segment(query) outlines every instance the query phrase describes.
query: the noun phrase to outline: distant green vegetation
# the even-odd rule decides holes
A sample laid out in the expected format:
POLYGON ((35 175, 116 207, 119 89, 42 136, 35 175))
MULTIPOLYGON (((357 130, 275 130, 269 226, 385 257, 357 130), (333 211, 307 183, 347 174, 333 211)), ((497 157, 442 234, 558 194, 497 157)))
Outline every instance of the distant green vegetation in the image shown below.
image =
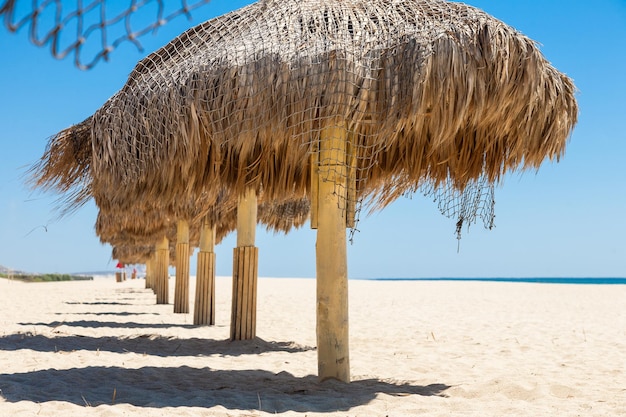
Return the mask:
POLYGON ((46 282, 69 281, 74 281, 93 280, 93 276, 78 276, 66 274, 15 274, 10 276, 5 273, 0 273, 0 277, 4 278, 8 278, 25 282, 46 282))

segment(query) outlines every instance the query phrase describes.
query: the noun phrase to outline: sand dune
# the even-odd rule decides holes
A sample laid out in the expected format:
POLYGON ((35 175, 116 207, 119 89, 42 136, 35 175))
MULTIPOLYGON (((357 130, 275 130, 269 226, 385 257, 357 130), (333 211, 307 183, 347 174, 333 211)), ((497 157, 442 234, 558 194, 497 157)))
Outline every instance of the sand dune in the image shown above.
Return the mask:
MULTIPOLYGON (((156 305, 153 292, 144 289, 143 279, 117 283, 111 278, 98 278, 93 281, 28 284, 0 279, 0 416, 199 416, 326 415, 349 416, 619 416, 626 415, 626 286, 461 282, 396 282, 350 281, 351 347, 352 384, 332 382, 318 383, 315 344, 315 281, 311 279, 259 279, 257 339, 244 342, 229 342, 230 278, 217 278, 217 325, 212 327, 193 327, 191 314, 174 314, 172 305, 156 305)), ((173 278, 169 295, 173 298, 173 278)))

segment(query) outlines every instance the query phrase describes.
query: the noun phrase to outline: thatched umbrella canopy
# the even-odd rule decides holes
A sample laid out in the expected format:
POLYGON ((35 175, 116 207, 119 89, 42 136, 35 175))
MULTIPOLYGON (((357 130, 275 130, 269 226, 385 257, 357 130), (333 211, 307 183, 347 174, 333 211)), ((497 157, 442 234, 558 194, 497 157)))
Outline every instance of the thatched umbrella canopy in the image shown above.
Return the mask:
POLYGON ((94 153, 93 168, 95 193, 117 203, 131 191, 149 190, 163 200, 175 200, 215 179, 240 191, 252 184, 262 185, 269 197, 307 188, 309 156, 323 127, 338 121, 346 126, 355 143, 359 196, 385 191, 386 202, 425 179, 453 182, 460 189, 483 174, 496 181, 506 170, 538 166, 544 159, 561 157, 577 113, 572 81, 554 69, 539 51, 533 41, 481 11, 465 5, 434 0, 389 1, 339 0, 320 2, 316 0, 288 1, 264 0, 202 24, 186 32, 136 65, 125 86, 93 116, 94 153))
MULTIPOLYGON (((145 209, 137 207, 132 209, 124 211, 99 210, 96 221, 95 230, 102 243, 108 243, 114 246, 121 245, 147 245, 155 242, 163 236, 167 237, 170 242, 176 242, 176 220, 180 218, 162 208, 145 209)), ((267 230, 277 233, 287 233, 294 228, 302 227, 308 220, 310 209, 310 201, 306 198, 302 198, 279 202, 262 201, 259 205, 259 223, 265 225, 267 230)), ((227 235, 235 230, 237 225, 236 205, 232 198, 228 200, 222 200, 222 206, 205 208, 202 212, 194 208, 195 214, 189 211, 186 217, 190 222, 190 245, 198 247, 201 219, 209 215, 216 227, 216 233, 215 244, 219 244, 227 235)))
POLYGON ((96 233, 100 239, 101 243, 108 243, 112 245, 135 245, 139 244, 144 245, 156 241, 166 235, 172 226, 172 222, 169 217, 156 210, 146 210, 136 209, 125 213, 100 210, 98 213, 95 226, 96 233))
POLYGON ((127 264, 145 264, 151 257, 154 251, 154 245, 132 245, 129 244, 125 245, 112 246, 112 258, 117 260, 122 263, 127 264))
POLYGON ((302 226, 308 221, 310 212, 310 201, 306 198, 302 198, 285 202, 285 203, 264 202, 259 207, 259 222, 265 225, 267 230, 276 233, 282 232, 286 234, 293 228, 298 228, 302 226))
POLYGON ((270 196, 309 186, 308 154, 324 121, 339 115, 345 119, 357 143, 356 151, 359 197, 376 192, 375 206, 382 206, 424 181, 452 180, 459 188, 486 171, 492 180, 503 171, 522 164, 538 165, 545 156, 558 157, 563 151, 564 140, 575 119, 575 102, 571 99, 572 83, 544 61, 533 42, 478 10, 451 3, 416 1, 382 6, 374 2, 299 2, 295 5, 283 2, 264 1, 193 28, 139 63, 125 86, 92 117, 54 136, 39 165, 36 185, 72 193, 67 200, 79 204, 92 194, 92 175, 96 178, 98 206, 117 209, 145 201, 170 204, 203 191, 217 177, 230 179, 229 185, 261 183, 270 196), (92 168, 92 139, 98 167, 92 168))

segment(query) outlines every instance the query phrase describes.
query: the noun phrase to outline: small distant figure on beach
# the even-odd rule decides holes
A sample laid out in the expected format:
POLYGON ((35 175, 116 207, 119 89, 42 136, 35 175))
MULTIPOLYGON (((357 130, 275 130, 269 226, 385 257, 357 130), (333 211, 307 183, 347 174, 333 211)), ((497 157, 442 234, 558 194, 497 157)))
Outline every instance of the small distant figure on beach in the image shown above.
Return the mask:
POLYGON ((126 280, 126 273, 124 269, 125 267, 123 263, 119 262, 118 262, 116 266, 116 271, 115 275, 116 279, 117 282, 121 282, 126 280))

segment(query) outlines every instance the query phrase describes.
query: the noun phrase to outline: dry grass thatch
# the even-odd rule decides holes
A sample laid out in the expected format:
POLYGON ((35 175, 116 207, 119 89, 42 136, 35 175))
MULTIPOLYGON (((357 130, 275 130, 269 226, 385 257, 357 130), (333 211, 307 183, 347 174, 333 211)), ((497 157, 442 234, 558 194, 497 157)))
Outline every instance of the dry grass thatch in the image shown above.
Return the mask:
MULTIPOLYGON (((57 135, 48 150, 36 168, 36 185, 65 191, 78 184, 86 194, 92 193, 101 209, 129 211, 132 199, 192 218, 218 207, 219 194, 225 190, 237 196, 247 187, 262 188, 267 201, 281 201, 309 192, 311 155, 317 151, 322 130, 336 125, 348 130, 350 157, 336 157, 339 166, 356 157, 356 191, 348 194, 360 200, 368 198, 375 209, 424 184, 462 191, 498 181, 506 171, 538 167, 546 158, 559 160, 578 115, 573 82, 554 68, 541 54, 535 42, 498 20, 471 6, 437 0, 328 0, 263 0, 192 28, 138 63, 123 88, 88 120, 57 135), (203 209, 187 215, 188 202, 197 202, 200 195, 205 203, 203 209), (94 152, 84 156, 87 135, 94 152), (81 138, 79 151, 70 146, 74 137, 81 138)), ((467 200, 476 212, 478 203, 467 200)))
POLYGON ((63 195, 59 202, 62 210, 62 214, 71 212, 86 203, 92 195, 91 191, 92 179, 91 173, 92 147, 91 135, 92 131, 91 116, 80 123, 62 131, 49 138, 47 147, 42 157, 29 169, 27 182, 31 187, 46 190, 54 190, 63 195))
POLYGON ((355 143, 361 196, 391 186, 396 196, 426 179, 442 182, 450 181, 460 189, 483 175, 496 182, 506 170, 539 166, 546 158, 560 158, 577 115, 573 82, 553 68, 531 40, 501 22, 470 6, 433 0, 390 2, 386 0, 285 1, 266 0, 201 24, 138 63, 124 87, 99 110, 94 118, 94 190, 108 196, 117 194, 120 184, 146 189, 165 200, 199 190, 211 181, 239 191, 251 184, 261 185, 271 198, 307 188, 309 156, 325 126, 345 125, 355 143))
POLYGON ((146 264, 154 252, 154 246, 150 245, 127 245, 112 246, 112 258, 124 264, 130 265, 135 264, 146 264))
MULTIPOLYGON (((110 212, 100 210, 96 222, 96 232, 102 243, 109 243, 114 247, 127 248, 133 248, 154 247, 154 243, 166 236, 170 242, 171 252, 174 252, 177 234, 176 220, 157 209, 151 210, 144 210, 137 209, 124 212, 120 211, 110 212)), ((305 224, 308 219, 310 208, 310 204, 307 198, 300 198, 279 203, 275 202, 260 202, 258 213, 258 221, 266 226, 268 231, 287 233, 294 228, 298 228, 305 224)), ((214 208, 205 215, 216 228, 215 244, 219 244, 227 235, 236 229, 237 223, 237 208, 234 199, 222 201, 222 205, 214 208)), ((190 224, 190 246, 195 247, 199 246, 202 218, 194 218, 190 224)), ((175 260, 175 253, 170 256, 175 260)))

